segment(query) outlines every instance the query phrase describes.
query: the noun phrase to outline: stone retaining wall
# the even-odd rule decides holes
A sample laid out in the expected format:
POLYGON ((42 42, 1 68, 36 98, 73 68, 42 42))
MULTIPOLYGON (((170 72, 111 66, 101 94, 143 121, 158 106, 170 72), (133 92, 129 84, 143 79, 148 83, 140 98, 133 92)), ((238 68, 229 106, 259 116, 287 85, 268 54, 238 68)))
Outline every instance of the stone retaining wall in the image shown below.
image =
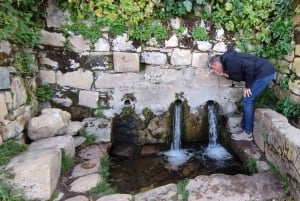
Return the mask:
POLYGON ((300 135, 300 129, 295 128, 288 122, 287 118, 280 114, 270 109, 257 109, 255 113, 254 131, 253 133, 255 142, 258 146, 265 154, 268 161, 273 164, 276 168, 283 176, 283 177, 288 179, 290 186, 291 194, 295 200, 300 200, 300 135))

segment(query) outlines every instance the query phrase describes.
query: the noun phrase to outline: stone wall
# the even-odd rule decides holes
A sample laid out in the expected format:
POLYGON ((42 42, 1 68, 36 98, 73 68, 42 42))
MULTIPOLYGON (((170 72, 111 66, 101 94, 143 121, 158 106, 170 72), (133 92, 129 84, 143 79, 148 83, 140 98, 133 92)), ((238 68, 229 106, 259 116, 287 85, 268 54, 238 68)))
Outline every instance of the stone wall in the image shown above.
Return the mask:
POLYGON ((261 151, 263 151, 268 161, 273 164, 283 177, 288 179, 292 196, 296 200, 300 200, 300 159, 299 161, 300 153, 300 129, 295 128, 288 122, 287 118, 280 114, 270 109, 257 109, 255 113, 254 132, 253 132, 255 143, 257 144, 261 151))
MULTIPOLYGON (((95 111, 101 104, 110 108, 102 110, 107 118, 112 118, 121 113, 124 108, 130 107, 143 119, 142 111, 146 108, 150 110, 156 115, 160 115, 166 112, 175 101, 179 99, 186 102, 189 107, 190 116, 199 116, 200 120, 195 123, 201 123, 201 115, 207 101, 212 100, 219 104, 219 111, 222 115, 233 113, 238 108, 236 103, 240 100, 243 83, 239 83, 215 76, 209 68, 207 63, 210 56, 214 54, 221 54, 226 51, 228 42, 225 38, 225 34, 222 29, 216 31, 208 41, 194 41, 190 47, 184 44, 179 36, 173 35, 167 40, 163 41, 149 40, 142 46, 136 46, 134 42, 129 40, 126 33, 116 37, 111 37, 106 28, 101 30, 102 35, 91 48, 92 43, 79 35, 71 34, 67 37, 58 29, 62 24, 62 13, 50 0, 47 9, 47 26, 43 31, 39 46, 32 50, 27 50, 36 55, 37 71, 37 76, 27 80, 17 75, 10 62, 18 49, 15 45, 5 41, 1 41, 0 52, 1 61, 0 76, 0 122, 1 138, 5 140, 22 135, 26 123, 30 117, 36 115, 34 102, 30 104, 26 103, 27 95, 24 89, 29 87, 33 92, 37 85, 48 84, 56 84, 57 90, 54 96, 46 107, 59 107, 71 113, 72 118, 78 120, 95 115, 95 111), (71 49, 66 52, 64 44, 67 40, 71 45, 71 49)), ((288 65, 287 74, 294 70, 299 78, 299 66, 297 62, 300 57, 298 44, 296 40, 295 51, 281 61, 282 65, 288 65)), ((283 93, 276 84, 278 97, 287 95, 300 104, 299 92, 300 87, 296 81, 290 81, 290 91, 283 93)), ((170 25, 177 29, 183 21, 177 18, 170 20, 170 25)), ((205 22, 199 20, 194 22, 205 27, 205 22)), ((279 73, 275 82, 279 83, 280 77, 286 74, 279 73)), ((296 16, 294 26, 299 24, 296 16)), ((194 126, 190 121, 189 127, 194 126)), ((183 37, 190 38, 188 34, 183 37)), ((196 133, 200 130, 192 130, 196 133)))

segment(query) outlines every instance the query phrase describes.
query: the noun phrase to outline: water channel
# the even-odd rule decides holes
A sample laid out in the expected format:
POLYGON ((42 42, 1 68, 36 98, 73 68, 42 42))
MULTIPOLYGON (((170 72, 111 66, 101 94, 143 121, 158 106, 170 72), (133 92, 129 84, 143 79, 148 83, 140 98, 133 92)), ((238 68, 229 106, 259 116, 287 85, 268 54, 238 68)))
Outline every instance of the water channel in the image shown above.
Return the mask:
POLYGON ((121 193, 137 193, 141 191, 171 183, 178 183, 178 181, 187 178, 193 178, 199 175, 208 175, 216 173, 222 173, 232 175, 242 173, 242 169, 241 165, 232 154, 228 151, 219 143, 218 136, 219 132, 218 129, 215 105, 211 103, 208 104, 209 139, 209 141, 205 142, 181 145, 181 124, 182 106, 180 103, 176 103, 174 107, 173 140, 171 147, 167 148, 160 147, 160 150, 164 150, 153 156, 140 156, 129 160, 112 158, 111 174, 109 182, 121 193))

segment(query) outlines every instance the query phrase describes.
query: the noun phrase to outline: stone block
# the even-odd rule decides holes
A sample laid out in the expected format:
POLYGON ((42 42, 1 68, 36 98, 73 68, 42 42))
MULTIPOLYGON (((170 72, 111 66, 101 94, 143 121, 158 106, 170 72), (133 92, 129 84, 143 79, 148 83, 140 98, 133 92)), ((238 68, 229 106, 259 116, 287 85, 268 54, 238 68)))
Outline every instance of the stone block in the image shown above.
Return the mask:
POLYGON ((92 72, 87 70, 79 69, 80 70, 76 71, 65 73, 64 74, 59 71, 56 73, 56 77, 57 83, 58 84, 62 86, 67 86, 82 89, 91 89, 94 77, 92 72))
POLYGON ((102 74, 98 74, 97 78, 95 81, 95 86, 96 90, 101 89, 105 89, 124 88, 131 88, 135 86, 139 83, 140 79, 139 74, 135 73, 120 73, 122 74, 101 73, 102 74), (112 81, 113 79, 113 83, 112 81))
POLYGON ((38 74, 39 80, 40 80, 42 84, 47 84, 47 83, 51 84, 55 84, 56 82, 56 80, 55 71, 45 70, 40 70, 38 74))
POLYGON ((64 47, 64 43, 66 40, 62 33, 49 32, 44 30, 42 30, 41 33, 42 34, 39 43, 42 45, 47 45, 57 47, 64 47))
POLYGON ((8 113, 8 111, 7 107, 4 93, 0 93, 0 124, 1 124, 2 120, 3 122, 8 113))
POLYGON ((70 41, 72 48, 71 46, 72 51, 73 51, 77 53, 82 53, 90 50, 91 42, 89 40, 85 39, 80 35, 73 35, 69 37, 68 38, 69 42, 70 41))
POLYGON ((66 136, 60 136, 52 137, 41 139, 35 141, 30 144, 29 150, 42 150, 40 151, 47 149, 56 149, 60 151, 61 149, 64 150, 65 154, 70 157, 74 157, 75 153, 75 144, 72 136, 68 135, 64 135, 66 136))
POLYGON ((150 66, 146 66, 145 73, 145 80, 153 84, 158 84, 173 83, 177 82, 178 83, 182 77, 182 72, 174 69, 167 69, 156 67, 150 66))
POLYGON ((300 44, 296 44, 295 47, 295 56, 296 56, 300 57, 300 44))
POLYGON ((176 48, 172 51, 170 63, 173 65, 178 66, 191 65, 192 59, 192 55, 191 50, 186 49, 182 49, 176 48))
POLYGON ((10 89, 10 74, 8 69, 4 67, 0 67, 0 90, 3 89, 10 89))
POLYGON ((201 53, 195 52, 197 53, 193 53, 192 62, 192 66, 195 67, 204 68, 208 68, 208 54, 206 53, 201 53))
POLYGON ((294 93, 300 96, 300 80, 296 80, 294 81, 289 80, 288 84, 289 86, 289 90, 290 90, 294 93))
POLYGON ((53 149, 47 149, 45 150, 38 150, 28 151, 23 153, 12 159, 6 167, 7 170, 11 168, 15 176, 10 182, 14 187, 18 188, 23 190, 25 198, 35 200, 49 200, 56 187, 60 176, 61 162, 61 151, 53 149))
POLYGON ((26 89, 25 88, 24 83, 20 77, 13 77, 11 81, 11 90, 13 97, 12 95, 13 100, 12 105, 13 109, 16 109, 22 105, 26 103, 27 97, 26 89))
POLYGON ((223 77, 218 76, 213 73, 211 69, 205 68, 197 68, 195 71, 194 83, 198 86, 216 85, 217 86, 226 86, 231 87, 232 85, 232 81, 223 77))
POLYGON ((104 52, 106 52, 110 51, 110 45, 107 40, 103 39, 104 38, 100 38, 95 42, 94 46, 94 48, 95 46, 94 51, 104 52))
POLYGON ((97 118, 92 118, 86 118, 82 121, 86 123, 85 131, 86 131, 88 135, 94 135, 96 138, 96 142, 110 142, 111 140, 112 124, 110 120, 97 118))
POLYGON ((116 72, 139 72, 139 63, 140 63, 139 59, 139 55, 136 53, 118 52, 114 52, 113 56, 114 70, 116 72))
POLYGON ((294 60, 293 64, 293 68, 297 76, 300 77, 300 57, 296 57, 294 60))
POLYGON ((141 62, 143 62, 147 64, 158 65, 163 65, 167 63, 167 58, 166 54, 158 52, 144 52, 142 53, 141 54, 141 62))
POLYGON ((78 104, 84 106, 86 106, 92 108, 96 108, 98 107, 97 103, 98 103, 99 96, 99 92, 90 91, 80 90, 79 93, 79 100, 78 104))

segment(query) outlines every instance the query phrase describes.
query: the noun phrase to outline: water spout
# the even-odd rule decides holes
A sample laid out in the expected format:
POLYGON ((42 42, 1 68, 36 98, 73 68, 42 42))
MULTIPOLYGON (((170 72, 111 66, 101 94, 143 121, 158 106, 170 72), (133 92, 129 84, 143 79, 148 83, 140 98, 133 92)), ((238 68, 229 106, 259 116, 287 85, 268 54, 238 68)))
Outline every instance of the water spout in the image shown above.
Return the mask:
POLYGON ((176 101, 174 106, 174 110, 173 127, 173 141, 171 145, 171 150, 177 150, 177 151, 181 149, 181 132, 182 110, 182 106, 181 102, 177 101, 176 101))
POLYGON ((189 160, 192 156, 192 154, 183 149, 181 149, 181 145, 182 125, 182 105, 181 101, 176 101, 174 105, 173 129, 173 139, 170 150, 162 153, 160 153, 167 157, 167 159, 171 167, 171 169, 176 170, 183 164, 189 160))
POLYGON ((221 160, 231 159, 232 157, 230 153, 218 142, 218 132, 219 134, 217 127, 218 123, 217 120, 215 104, 216 103, 209 103, 208 106, 208 113, 209 133, 209 142, 208 146, 205 151, 205 155, 213 159, 221 160))

